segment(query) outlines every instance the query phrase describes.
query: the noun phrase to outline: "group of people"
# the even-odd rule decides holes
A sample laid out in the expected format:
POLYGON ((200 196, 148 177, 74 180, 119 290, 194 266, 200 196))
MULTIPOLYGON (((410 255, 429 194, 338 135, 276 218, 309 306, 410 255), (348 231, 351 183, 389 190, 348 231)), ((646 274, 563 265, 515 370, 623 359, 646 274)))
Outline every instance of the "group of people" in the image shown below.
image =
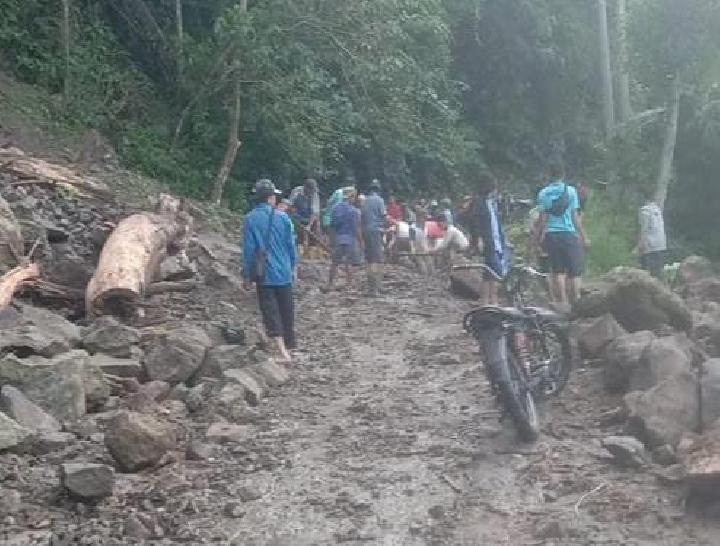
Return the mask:
MULTIPOLYGON (((475 194, 465 198, 456 210, 449 199, 434 201, 419 199, 410 205, 390 195, 386 206, 379 181, 373 180, 366 195, 360 194, 353 183, 333 191, 322 209, 317 183, 310 178, 293 190, 287 200, 279 200, 282 192, 268 179, 258 181, 255 187, 256 205, 244 220, 243 276, 246 287, 256 283, 259 305, 267 333, 276 343, 281 362, 291 362, 290 351, 295 348, 293 287, 301 248, 306 256, 310 247, 322 248, 331 255, 328 289, 333 289, 340 268, 344 269, 348 288, 353 287, 353 270, 365 263, 368 295, 382 293, 383 266, 387 256, 407 255, 416 258, 419 265, 431 263, 437 255, 449 255, 451 264, 454 251, 481 255, 494 274, 485 274, 482 289, 482 301, 490 306, 499 304, 499 278, 505 277, 512 264, 512 248, 505 234, 497 181, 489 172, 478 176, 475 194)), ((529 251, 550 273, 549 291, 553 302, 567 307, 579 298, 587 248, 591 245, 583 223, 583 206, 587 191, 567 181, 562 165, 551 165, 547 185, 538 189, 535 208, 530 211, 529 251)), ((666 243, 661 209, 649 199, 640 210, 640 233, 638 248, 643 266, 656 275, 661 271, 666 243)))

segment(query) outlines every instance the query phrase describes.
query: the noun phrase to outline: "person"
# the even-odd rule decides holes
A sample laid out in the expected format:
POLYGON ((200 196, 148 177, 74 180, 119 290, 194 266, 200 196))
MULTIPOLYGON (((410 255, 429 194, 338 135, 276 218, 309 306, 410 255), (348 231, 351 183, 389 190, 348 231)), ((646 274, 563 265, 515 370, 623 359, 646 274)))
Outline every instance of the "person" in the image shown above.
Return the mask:
POLYGON ((497 199, 497 182, 491 173, 484 173, 480 175, 479 191, 475 204, 476 228, 482 243, 485 264, 490 268, 495 275, 485 271, 482 289, 482 299, 486 305, 499 305, 499 283, 495 276, 504 277, 507 273, 509 266, 509 252, 501 219, 497 199))
POLYGON ((441 212, 444 217, 446 222, 449 226, 453 226, 455 224, 453 211, 452 210, 452 202, 449 198, 445 198, 440 201, 441 208, 441 212))
POLYGON ((580 205, 576 189, 564 181, 564 170, 561 164, 556 163, 551 166, 549 183, 539 192, 537 201, 540 212, 540 238, 549 258, 553 289, 551 295, 555 302, 565 307, 579 299, 581 287, 581 278, 584 272, 585 248, 591 244, 585 232, 579 209, 580 205))
POLYGON ((401 204, 396 199, 394 195, 390 195, 388 200, 387 211, 387 215, 391 220, 400 221, 403 219, 403 208, 401 204))
POLYGON ((638 218, 639 228, 637 250, 640 260, 641 267, 647 271, 655 278, 662 279, 664 275, 664 270, 667 247, 667 241, 663 215, 663 211, 655 201, 651 189, 647 188, 643 190, 644 203, 639 209, 638 218))
POLYGON ((384 200, 379 194, 381 187, 379 181, 373 180, 370 186, 370 191, 362 203, 361 208, 362 227, 367 269, 368 290, 370 295, 376 295, 381 291, 382 273, 382 265, 384 261, 384 243, 383 238, 387 217, 384 200))
POLYGON ((293 206, 294 214, 298 222, 298 228, 299 241, 303 248, 303 254, 308 256, 311 243, 315 243, 320 234, 318 185, 314 179, 306 179, 301 192, 297 194, 292 202, 293 206))
POLYGON ((275 343, 280 356, 279 362, 289 364, 291 360, 290 350, 296 348, 296 340, 294 326, 294 307, 293 294, 294 272, 297 259, 297 255, 291 220, 286 213, 276 210, 277 197, 281 193, 269 179, 262 179, 256 183, 254 192, 258 202, 251 212, 245 218, 243 230, 243 287, 249 290, 254 282, 256 286, 259 306, 267 334, 275 343), (264 276, 258 280, 254 274, 257 270, 258 258, 262 253, 257 251, 264 251, 265 259, 264 276))
POLYGON ((339 265, 344 266, 347 283, 346 287, 349 292, 352 286, 352 267, 361 265, 359 252, 362 242, 360 210, 353 205, 356 195, 356 190, 351 187, 344 189, 343 201, 333 208, 331 225, 334 232, 334 243, 332 254, 332 263, 330 269, 328 283, 328 288, 332 290, 339 265))
POLYGON ((468 250, 470 243, 465 234, 457 227, 451 224, 445 214, 441 214, 437 219, 437 221, 444 234, 442 238, 438 241, 433 250, 434 252, 451 251, 458 250, 456 251, 464 252, 468 250))

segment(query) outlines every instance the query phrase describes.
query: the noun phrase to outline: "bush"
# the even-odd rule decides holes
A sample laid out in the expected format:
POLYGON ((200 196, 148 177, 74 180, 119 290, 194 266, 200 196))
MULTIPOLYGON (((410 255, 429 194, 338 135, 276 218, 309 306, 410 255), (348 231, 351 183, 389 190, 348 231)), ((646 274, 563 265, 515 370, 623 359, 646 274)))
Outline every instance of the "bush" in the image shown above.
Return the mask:
POLYGON ((589 202, 589 206, 583 217, 586 231, 591 241, 591 247, 588 253, 588 275, 599 275, 619 265, 632 266, 638 265, 637 257, 633 255, 636 233, 636 211, 629 205, 603 195, 595 195, 589 202))

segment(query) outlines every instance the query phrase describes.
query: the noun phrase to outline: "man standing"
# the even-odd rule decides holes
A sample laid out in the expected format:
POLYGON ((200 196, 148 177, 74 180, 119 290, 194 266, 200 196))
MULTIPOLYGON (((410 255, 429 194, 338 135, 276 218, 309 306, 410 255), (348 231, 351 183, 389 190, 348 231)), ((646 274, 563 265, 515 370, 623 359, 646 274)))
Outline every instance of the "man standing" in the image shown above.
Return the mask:
POLYGON ((319 237, 320 232, 319 213, 319 199, 317 183, 314 179, 306 179, 301 191, 294 196, 293 203, 293 208, 299 223, 299 236, 303 249, 303 253, 307 255, 311 242, 314 244, 316 241, 309 241, 312 236, 319 237))
POLYGON ((540 191, 538 197, 538 206, 540 210, 540 235, 549 259, 551 272, 553 277, 553 300, 564 307, 580 298, 581 280, 585 263, 585 248, 589 246, 590 242, 584 231, 578 195, 576 189, 564 181, 564 168, 556 163, 550 170, 550 183, 540 191))
POLYGON ((353 204, 356 194, 355 188, 346 188, 344 192, 343 201, 332 210, 332 227, 335 235, 332 256, 332 262, 329 274, 328 288, 332 290, 339 265, 344 265, 347 282, 347 287, 348 292, 352 286, 352 267, 361 265, 359 251, 362 240, 360 225, 360 212, 353 204))
POLYGON ((257 181, 254 192, 258 203, 245 218, 243 232, 243 285, 248 290, 254 282, 257 286, 258 302, 267 335, 275 341, 280 357, 279 362, 290 364, 291 357, 288 351, 295 348, 293 287, 294 273, 297 257, 292 225, 289 217, 283 212, 275 209, 277 196, 281 193, 270 180, 265 179, 257 181))
POLYGON ((667 242, 663 215, 663 211, 654 200, 650 189, 644 189, 645 203, 639 208, 639 232, 637 249, 640 257, 641 267, 647 271, 655 278, 662 279, 664 270, 667 242))
POLYGON ((381 291, 382 273, 382 265, 384 261, 384 244, 383 237, 385 229, 387 216, 384 200, 379 194, 381 187, 379 181, 373 180, 370 186, 370 192, 362 204, 361 210, 363 238, 365 246, 365 256, 367 267, 368 290, 370 295, 376 295, 381 291))

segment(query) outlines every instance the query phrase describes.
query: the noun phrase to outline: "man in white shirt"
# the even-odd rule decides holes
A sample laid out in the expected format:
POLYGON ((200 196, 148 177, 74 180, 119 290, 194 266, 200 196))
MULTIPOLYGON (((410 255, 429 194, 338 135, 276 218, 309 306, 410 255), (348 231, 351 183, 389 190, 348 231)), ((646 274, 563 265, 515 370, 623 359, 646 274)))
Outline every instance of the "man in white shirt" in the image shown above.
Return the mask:
POLYGON ((667 247, 667 242, 663 214, 662 210, 652 197, 652 192, 648 189, 645 193, 645 203, 640 207, 638 216, 639 226, 638 244, 637 248, 640 259, 641 267, 649 272, 655 278, 662 279, 667 247))

